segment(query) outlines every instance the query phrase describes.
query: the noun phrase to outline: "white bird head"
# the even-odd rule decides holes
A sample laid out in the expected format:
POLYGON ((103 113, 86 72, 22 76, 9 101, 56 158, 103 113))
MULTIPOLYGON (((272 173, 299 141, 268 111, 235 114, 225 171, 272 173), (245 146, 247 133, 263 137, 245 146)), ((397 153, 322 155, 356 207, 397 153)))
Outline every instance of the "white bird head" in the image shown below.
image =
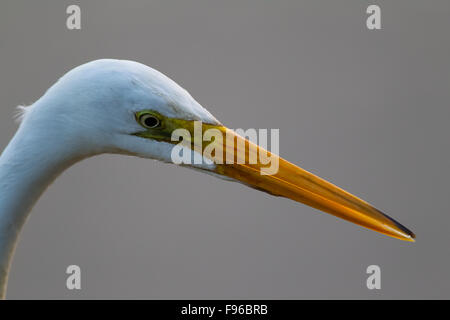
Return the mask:
MULTIPOLYGON (((224 159, 232 154, 233 163, 218 162, 216 158, 210 156, 205 163, 200 164, 190 163, 189 166, 202 169, 214 174, 237 181, 266 192, 298 201, 370 229, 404 240, 413 241, 413 233, 369 204, 277 156, 269 153, 279 164, 276 172, 272 174, 261 174, 264 165, 259 157, 256 163, 241 163, 236 160, 243 157, 246 161, 251 155, 260 154, 263 149, 225 127, 195 100, 189 93, 163 74, 147 66, 136 62, 117 60, 98 60, 80 66, 70 71, 46 92, 44 96, 30 107, 25 109, 20 129, 37 143, 59 145, 58 154, 47 155, 51 157, 59 156, 65 159, 79 159, 102 153, 119 153, 172 162, 171 154, 176 143, 171 139, 174 130, 181 129, 195 136, 195 121, 202 121, 201 133, 210 128, 227 136, 218 144, 217 138, 215 154, 221 153, 224 159), (231 140, 231 145, 224 143, 231 140)), ((202 153, 203 158, 207 143, 187 139, 185 147, 192 152, 202 153)))
POLYGON ((170 162, 170 154, 173 144, 157 139, 144 139, 136 134, 153 129, 154 133, 163 132, 171 123, 171 118, 189 121, 201 121, 205 123, 220 126, 220 122, 198 103, 187 91, 163 74, 145 65, 133 61, 105 59, 90 62, 73 69, 62 77, 37 101, 31 107, 20 107, 20 119, 23 126, 40 127, 39 133, 46 136, 55 135, 64 139, 66 144, 71 146, 71 151, 75 154, 123 153, 170 162))

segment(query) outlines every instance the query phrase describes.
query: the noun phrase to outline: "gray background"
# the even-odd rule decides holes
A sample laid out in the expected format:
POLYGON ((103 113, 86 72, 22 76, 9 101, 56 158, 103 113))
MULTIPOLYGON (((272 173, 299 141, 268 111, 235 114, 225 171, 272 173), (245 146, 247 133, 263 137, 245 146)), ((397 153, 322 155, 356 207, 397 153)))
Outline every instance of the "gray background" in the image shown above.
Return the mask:
POLYGON ((54 183, 39 201, 25 227, 13 263, 8 298, 20 298, 308 298, 449 298, 450 280, 449 148, 450 52, 450 1, 314 1, 134 1, 10 1, 0 4, 0 150, 6 146, 18 126, 12 119, 16 105, 32 103, 65 72, 80 64, 97 58, 118 58, 136 60, 156 68, 179 83, 220 120, 231 128, 280 128, 280 155, 364 198, 417 232, 417 242, 413 244, 392 239, 353 225, 284 198, 276 198, 235 183, 227 182, 186 169, 131 157, 104 155, 75 165, 54 183), (75 3, 82 5, 82 31, 70 31, 65 28, 66 6, 75 3), (65 269, 70 263, 82 267, 82 291, 67 291, 65 269), (367 5, 378 4, 382 10, 382 31, 368 31, 365 26, 367 5), (366 266, 377 263, 382 269, 382 290, 366 289, 366 266))

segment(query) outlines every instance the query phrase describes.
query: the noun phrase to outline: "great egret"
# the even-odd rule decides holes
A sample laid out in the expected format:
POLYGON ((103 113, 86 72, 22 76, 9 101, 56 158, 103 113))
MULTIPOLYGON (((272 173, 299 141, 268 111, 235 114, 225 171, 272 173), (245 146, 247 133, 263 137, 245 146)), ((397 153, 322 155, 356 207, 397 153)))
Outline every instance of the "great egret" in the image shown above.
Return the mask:
MULTIPOLYGON (((102 59, 84 64, 73 69, 56 82, 42 97, 29 107, 21 107, 21 123, 17 132, 0 157, 0 297, 5 298, 8 273, 16 244, 23 225, 33 206, 44 191, 60 173, 75 163, 89 157, 105 153, 124 154, 171 162, 171 151, 175 147, 170 135, 176 129, 184 129, 191 134, 193 130, 193 122, 201 120, 205 127, 214 128, 229 135, 237 142, 234 147, 224 147, 222 151, 227 156, 232 152, 247 154, 261 150, 258 146, 229 130, 192 98, 190 94, 163 74, 145 65, 133 61, 102 59)), ((279 161, 279 171, 271 176, 259 173, 262 164, 230 164, 210 163, 188 164, 189 167, 242 183, 277 196, 282 196, 308 205, 365 227, 402 240, 414 241, 413 233, 369 204, 308 172, 276 156, 279 161)), ((200 154, 205 145, 189 141, 186 145, 190 152, 200 154)))

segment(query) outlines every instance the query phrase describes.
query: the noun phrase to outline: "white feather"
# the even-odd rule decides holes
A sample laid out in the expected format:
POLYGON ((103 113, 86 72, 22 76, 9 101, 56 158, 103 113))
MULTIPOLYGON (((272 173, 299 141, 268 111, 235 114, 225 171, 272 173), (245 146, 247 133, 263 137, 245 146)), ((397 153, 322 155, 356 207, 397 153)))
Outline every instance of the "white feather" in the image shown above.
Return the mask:
POLYGON ((31 106, 22 105, 18 105, 16 108, 13 118, 17 123, 21 123, 29 110, 31 110, 31 106))

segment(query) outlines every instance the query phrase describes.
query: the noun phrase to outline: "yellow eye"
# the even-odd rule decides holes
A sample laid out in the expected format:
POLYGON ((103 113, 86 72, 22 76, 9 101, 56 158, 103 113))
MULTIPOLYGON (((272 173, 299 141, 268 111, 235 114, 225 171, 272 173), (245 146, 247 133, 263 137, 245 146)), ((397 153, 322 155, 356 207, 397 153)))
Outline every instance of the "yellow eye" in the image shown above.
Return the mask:
POLYGON ((161 121, 155 116, 151 114, 142 114, 139 118, 138 120, 141 125, 146 128, 150 129, 159 127, 161 125, 161 121))

